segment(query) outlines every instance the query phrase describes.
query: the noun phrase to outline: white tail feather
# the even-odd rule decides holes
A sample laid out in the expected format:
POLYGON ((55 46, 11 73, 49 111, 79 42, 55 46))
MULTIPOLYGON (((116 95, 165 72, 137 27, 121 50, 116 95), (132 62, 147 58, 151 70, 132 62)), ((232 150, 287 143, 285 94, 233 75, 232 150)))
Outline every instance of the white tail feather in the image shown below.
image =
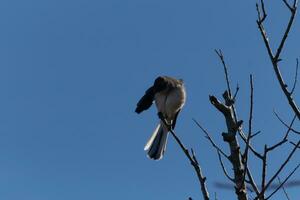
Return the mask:
POLYGON ((168 133, 168 129, 167 128, 164 124, 160 123, 155 130, 145 146, 144 150, 148 150, 148 157, 156 160, 161 159, 165 151, 166 147, 168 133))
POLYGON ((158 125, 149 139, 146 144, 144 148, 145 151, 149 150, 149 149, 153 142, 161 126, 161 124, 158 124, 158 125))

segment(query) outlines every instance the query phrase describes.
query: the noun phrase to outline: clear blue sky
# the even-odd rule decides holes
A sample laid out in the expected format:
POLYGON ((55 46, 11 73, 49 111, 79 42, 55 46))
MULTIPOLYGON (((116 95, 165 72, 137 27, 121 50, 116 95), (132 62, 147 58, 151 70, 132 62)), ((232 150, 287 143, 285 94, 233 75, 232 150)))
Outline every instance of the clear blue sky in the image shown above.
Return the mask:
MULTIPOLYGON (((176 131, 186 145, 194 148, 206 176, 209 191, 213 197, 215 191, 220 199, 232 199, 233 191, 222 191, 213 186, 214 181, 226 181, 221 171, 215 152, 191 119, 196 118, 212 135, 218 144, 228 151, 220 135, 225 129, 223 117, 209 103, 208 94, 216 94, 219 98, 226 87, 220 62, 213 50, 220 47, 226 56, 233 85, 239 84, 241 89, 237 101, 238 115, 247 122, 249 107, 249 74, 254 73, 255 89, 254 131, 262 130, 262 134, 253 140, 260 151, 264 143, 273 144, 285 131, 272 113, 274 108, 288 121, 292 118, 292 113, 277 83, 255 22, 256 18, 255 1, 232 1, 129 0, 26 0, 2 0, 0 4, 0 159, 0 200, 65 200, 128 199, 145 200, 164 199, 183 200, 191 196, 195 199, 201 199, 198 183, 190 165, 171 137, 164 159, 157 162, 148 159, 142 148, 158 122, 154 108, 140 115, 134 114, 135 104, 157 75, 169 75, 184 79, 188 94, 186 106, 180 115, 176 131)), ((287 42, 287 49, 283 53, 283 72, 290 85, 292 81, 296 57, 300 56, 299 38, 300 30, 299 15, 287 42)), ((266 25, 271 34, 270 39, 273 44, 277 43, 288 16, 288 11, 279 0, 271 6, 269 0, 267 6, 270 18, 266 25)), ((285 157, 291 146, 288 147, 274 153, 268 169, 271 173, 285 157)), ((261 163, 251 160, 251 167, 255 173, 255 177, 259 177, 261 163)), ((293 200, 299 198, 299 188, 288 189, 293 200)), ((294 167, 299 160, 299 152, 289 165, 288 169, 294 167)), ((298 86, 296 99, 300 104, 300 91, 298 86)), ((281 191, 274 199, 282 199, 281 191)), ((295 178, 300 178, 299 170, 295 178)))

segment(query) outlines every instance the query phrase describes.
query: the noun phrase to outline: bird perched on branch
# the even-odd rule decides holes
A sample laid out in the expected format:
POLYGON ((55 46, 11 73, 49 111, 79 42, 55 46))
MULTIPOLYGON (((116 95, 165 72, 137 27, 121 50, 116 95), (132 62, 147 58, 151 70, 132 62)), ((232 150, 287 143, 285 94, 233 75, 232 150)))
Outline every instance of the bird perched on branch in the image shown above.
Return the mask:
POLYGON ((174 129, 178 115, 182 108, 185 102, 186 98, 186 92, 182 80, 166 76, 160 76, 154 80, 154 84, 146 91, 144 95, 139 101, 136 108, 135 112, 139 114, 152 106, 154 100, 157 108, 158 115, 161 120, 157 127, 148 141, 145 146, 144 150, 149 152, 147 154, 150 159, 158 160, 162 158, 166 148, 168 133, 170 129, 174 129))

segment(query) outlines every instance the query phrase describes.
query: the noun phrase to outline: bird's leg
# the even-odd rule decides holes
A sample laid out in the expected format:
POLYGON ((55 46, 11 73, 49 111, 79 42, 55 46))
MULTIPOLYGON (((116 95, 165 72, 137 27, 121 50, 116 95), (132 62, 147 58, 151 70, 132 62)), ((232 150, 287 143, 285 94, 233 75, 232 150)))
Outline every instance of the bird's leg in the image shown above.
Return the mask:
POLYGON ((172 125, 167 122, 166 118, 163 114, 162 112, 159 112, 157 113, 159 118, 167 127, 169 131, 172 129, 172 125))

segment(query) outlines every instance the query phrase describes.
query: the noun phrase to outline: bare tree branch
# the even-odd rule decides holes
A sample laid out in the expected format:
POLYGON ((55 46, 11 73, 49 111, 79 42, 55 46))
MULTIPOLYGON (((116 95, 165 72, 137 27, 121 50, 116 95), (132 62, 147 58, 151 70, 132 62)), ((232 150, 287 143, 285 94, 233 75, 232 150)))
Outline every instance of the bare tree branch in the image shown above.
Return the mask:
POLYGON ((300 164, 298 164, 294 169, 285 179, 271 194, 266 198, 266 200, 270 199, 276 192, 278 192, 279 189, 283 188, 284 192, 285 191, 283 186, 295 172, 300 166, 300 164))
POLYGON ((233 178, 229 176, 229 175, 225 167, 221 157, 220 151, 217 151, 220 164, 225 175, 231 182, 235 183, 233 178))
MULTIPOLYGON (((263 155, 261 155, 261 154, 257 152, 258 151, 253 148, 251 144, 249 144, 249 148, 254 155, 258 158, 262 160, 263 159, 263 155)), ((245 144, 247 143, 247 140, 245 135, 242 129, 239 129, 239 135, 245 144)), ((258 134, 261 132, 259 132, 255 134, 251 137, 253 137, 258 134)))
MULTIPOLYGON (((275 117, 276 116, 281 123, 286 127, 289 128, 287 129, 297 134, 300 134, 300 132, 294 129, 293 129, 291 125, 290 126, 285 123, 274 110, 275 117)), ((292 122, 296 119, 296 115, 295 115, 292 122)))
POLYGON ((265 198, 265 190, 262 189, 265 188, 266 176, 267 172, 266 174, 267 166, 267 144, 266 146, 265 144, 264 149, 262 164, 262 180, 261 184, 262 190, 258 197, 263 199, 265 198))
MULTIPOLYGON (((291 200, 290 199, 287 192, 286 191, 284 185, 282 185, 282 189, 287 199, 287 200, 291 200)), ((279 177, 277 177, 279 184, 283 184, 282 183, 279 177)))
MULTIPOLYGON (((290 106, 294 112, 297 116, 297 117, 300 121, 300 111, 297 105, 292 96, 292 93, 288 91, 287 85, 284 80, 281 74, 278 64, 280 60, 279 58, 287 38, 293 23, 296 14, 298 1, 294 0, 293 6, 290 10, 291 14, 289 21, 285 30, 284 34, 278 47, 275 55, 274 55, 270 46, 267 34, 264 28, 263 24, 265 17, 261 17, 259 6, 257 5, 258 18, 257 23, 258 27, 260 31, 267 50, 269 56, 273 66, 273 69, 276 75, 276 77, 280 85, 281 89, 284 93, 287 99, 290 106)), ((265 1, 261 0, 261 6, 262 10, 266 10, 264 8, 264 2, 265 1)), ((284 1, 286 5, 290 5, 288 3, 284 1)))
MULTIPOLYGON (((296 5, 295 3, 292 9, 292 7, 288 7, 290 8, 291 16, 287 26, 284 34, 278 48, 274 58, 274 62, 275 61, 277 62, 280 56, 282 50, 284 46, 285 42, 287 38, 293 23, 297 8, 296 9, 296 5)), ((296 0, 293 1, 296 3, 296 0)))
POLYGON ((261 15, 260 11, 259 6, 257 3, 256 5, 257 10, 258 14, 258 18, 260 22, 261 20, 261 23, 264 21, 267 16, 265 9, 264 2, 263 0, 260 0, 261 5, 262 15, 261 15))
MULTIPOLYGON (((232 109, 235 122, 238 122, 237 117, 237 116, 234 104, 235 96, 233 99, 231 95, 231 88, 229 78, 228 71, 224 56, 221 50, 217 51, 216 49, 215 51, 219 57, 223 66, 225 77, 227 85, 227 91, 229 92, 224 92, 223 97, 228 100, 225 100, 225 102, 226 106, 231 106, 232 109)), ((249 148, 254 155, 259 158, 262 159, 262 155, 260 154, 249 144, 249 148)), ((238 130, 239 135, 245 143, 246 145, 247 141, 246 137, 245 135, 240 127, 238 130)), ((219 111, 223 112, 221 110, 225 111, 227 109, 223 107, 221 106, 219 102, 218 104, 215 105, 220 107, 216 107, 220 110, 219 111)), ((216 102, 217 102, 217 100, 213 100, 216 102)), ((236 89, 239 90, 239 88, 236 89)), ((227 108, 228 111, 228 107, 227 108)), ((241 120, 240 122, 242 122, 241 120)))
POLYGON ((267 152, 271 151, 275 149, 288 141, 287 138, 289 134, 292 129, 291 127, 292 127, 294 122, 296 118, 296 115, 295 115, 292 120, 289 126, 287 124, 287 128, 288 128, 282 140, 272 146, 268 148, 267 147, 267 152))
MULTIPOLYGON (((224 70, 225 76, 227 87, 228 92, 230 97, 232 97, 231 89, 229 79, 228 73, 228 69, 225 62, 223 54, 221 50, 222 49, 216 50, 215 48, 215 51, 219 57, 222 63, 224 70)), ((237 90, 238 92, 238 89, 237 90)))
POLYGON ((251 138, 249 139, 251 139, 260 134, 261 132, 262 131, 258 131, 252 135, 251 134, 251 138))
POLYGON ((194 162, 194 163, 196 166, 193 165, 197 173, 197 175, 200 179, 199 180, 201 185, 201 189, 204 200, 209 200, 209 194, 205 183, 206 179, 207 178, 202 175, 202 171, 197 159, 193 150, 194 149, 191 149, 194 162))
POLYGON ((256 195, 259 195, 259 191, 257 186, 249 169, 249 167, 248 165, 246 169, 247 171, 247 177, 249 178, 249 182, 252 187, 253 190, 255 191, 256 195))
POLYGON ((239 91, 239 85, 237 83, 235 94, 234 92, 233 98, 234 103, 235 102, 237 95, 239 91))
POLYGON ((264 188, 262 184, 262 189, 261 194, 265 194, 264 193, 268 188, 271 184, 281 172, 294 154, 296 150, 299 147, 300 143, 300 139, 297 144, 294 147, 286 159, 282 164, 278 170, 276 172, 270 179, 266 185, 265 186, 264 188))
POLYGON ((244 176, 244 169, 241 156, 239 143, 236 137, 236 133, 242 124, 243 121, 238 121, 237 123, 233 115, 232 104, 230 106, 230 102, 228 102, 230 99, 229 94, 228 92, 224 92, 223 97, 225 101, 225 106, 224 104, 219 102, 217 98, 214 96, 210 96, 210 101, 212 105, 216 108, 224 115, 227 127, 227 133, 223 133, 222 136, 223 136, 223 140, 228 143, 230 150, 230 160, 233 167, 235 186, 236 193, 239 200, 248 200, 247 196, 246 187, 244 176))
POLYGON ((210 136, 210 134, 199 124, 201 123, 198 123, 194 118, 193 120, 198 127, 203 131, 204 134, 205 132, 205 137, 209 140, 211 144, 217 151, 218 152, 219 152, 225 157, 228 159, 229 159, 229 156, 216 144, 210 136))
POLYGON ((298 74, 299 62, 297 57, 296 62, 296 69, 294 81, 292 89, 290 93, 291 96, 293 94, 296 87, 298 74))
MULTIPOLYGON (((291 141, 290 140, 290 144, 294 145, 292 146, 297 146, 297 144, 291 141)), ((299 149, 300 147, 300 146, 298 147, 299 149)))
POLYGON ((288 7, 291 12, 292 12, 292 8, 286 0, 283 0, 284 4, 288 7))
POLYGON ((201 188, 201 190, 204 200, 209 200, 209 194, 206 185, 206 177, 203 176, 201 167, 200 166, 193 150, 191 148, 192 154, 191 156, 188 150, 177 136, 174 131, 171 127, 161 115, 160 117, 163 122, 168 128, 175 140, 178 144, 186 156, 189 160, 192 166, 193 166, 198 178, 201 188))
POLYGON ((294 149, 293 149, 288 157, 278 170, 266 185, 266 178, 267 162, 267 158, 268 152, 269 152, 275 149, 285 143, 286 143, 287 139, 289 133, 296 117, 295 116, 291 122, 290 126, 288 126, 288 129, 285 135, 282 140, 270 147, 268 147, 265 144, 264 151, 262 162, 262 183, 261 185, 262 189, 260 193, 257 197, 259 199, 265 199, 264 195, 266 190, 278 175, 288 162, 292 156, 295 152, 295 150, 299 147, 300 143, 296 144, 294 149))
MULTIPOLYGON (((248 152, 251 138, 252 134, 252 127, 253 109, 253 78, 251 74, 250 77, 250 104, 249 121, 249 125, 248 135, 247 137, 245 150, 243 155, 242 156, 244 165, 244 169, 248 169, 247 165, 248 163, 248 152)), ((244 170, 244 175, 243 173, 244 181, 247 173, 247 170, 244 170)))

